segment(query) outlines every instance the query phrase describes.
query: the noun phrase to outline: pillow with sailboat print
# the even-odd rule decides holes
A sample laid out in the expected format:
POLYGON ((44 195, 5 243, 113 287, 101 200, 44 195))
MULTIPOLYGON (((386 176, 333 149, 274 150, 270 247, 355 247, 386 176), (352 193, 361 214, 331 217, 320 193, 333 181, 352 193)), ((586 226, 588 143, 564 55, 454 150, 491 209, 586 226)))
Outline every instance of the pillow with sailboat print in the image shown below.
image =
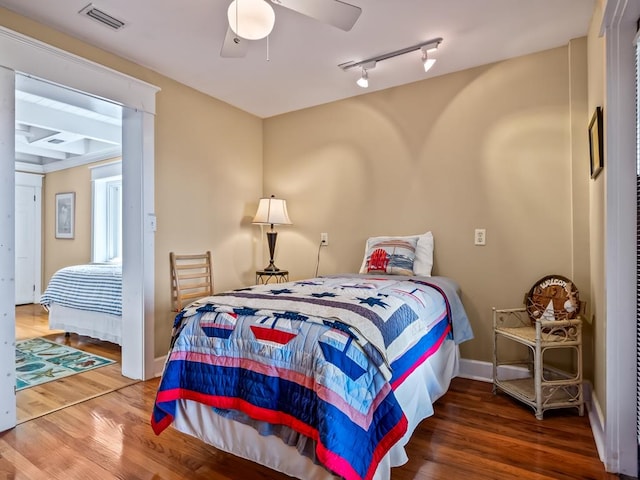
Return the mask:
POLYGON ((416 255, 416 249, 418 241, 418 237, 372 237, 367 242, 364 260, 360 272, 362 274, 383 274, 406 275, 410 276, 414 274, 413 268, 416 255))

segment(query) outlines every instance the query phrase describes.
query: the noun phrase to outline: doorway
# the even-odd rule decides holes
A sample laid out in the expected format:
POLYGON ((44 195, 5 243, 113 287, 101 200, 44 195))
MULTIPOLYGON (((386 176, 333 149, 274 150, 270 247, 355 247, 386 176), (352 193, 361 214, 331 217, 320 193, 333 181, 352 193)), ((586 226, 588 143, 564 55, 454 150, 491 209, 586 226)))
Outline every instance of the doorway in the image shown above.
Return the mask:
POLYGON ((123 339, 123 374, 134 379, 147 379, 153 375, 154 335, 154 231, 151 225, 155 224, 153 209, 154 187, 154 120, 156 87, 6 29, 0 28, 0 110, 0 165, 1 201, 0 210, 0 282, 6 282, 0 294, 0 431, 13 427, 16 419, 15 398, 14 336, 15 332, 15 284, 13 280, 15 269, 15 230, 14 222, 15 208, 14 163, 5 160, 15 157, 15 72, 38 78, 104 99, 109 99, 123 106, 123 206, 124 210, 123 227, 124 234, 123 245, 125 266, 123 270, 123 317, 128 318, 128 334, 123 339))

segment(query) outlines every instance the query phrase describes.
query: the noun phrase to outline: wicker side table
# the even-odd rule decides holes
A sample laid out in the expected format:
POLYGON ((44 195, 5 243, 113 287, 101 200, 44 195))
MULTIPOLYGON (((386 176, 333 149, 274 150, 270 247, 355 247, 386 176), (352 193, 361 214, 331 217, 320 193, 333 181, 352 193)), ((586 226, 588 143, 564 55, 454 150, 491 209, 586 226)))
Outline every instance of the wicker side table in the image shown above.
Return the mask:
POLYGON ((493 389, 495 394, 499 389, 533 408, 536 418, 541 420, 545 410, 576 407, 581 417, 584 413, 584 404, 582 378, 582 319, 578 317, 570 320, 538 320, 532 323, 524 308, 512 309, 499 309, 493 308, 494 349, 493 364, 493 389), (566 369, 554 368, 545 362, 545 353, 564 348, 568 355, 573 355, 573 368, 566 369), (501 353, 505 340, 526 346, 526 358, 506 359, 501 353), (508 370, 500 366, 520 367, 520 372, 529 372, 522 378, 510 378, 505 374, 508 370))

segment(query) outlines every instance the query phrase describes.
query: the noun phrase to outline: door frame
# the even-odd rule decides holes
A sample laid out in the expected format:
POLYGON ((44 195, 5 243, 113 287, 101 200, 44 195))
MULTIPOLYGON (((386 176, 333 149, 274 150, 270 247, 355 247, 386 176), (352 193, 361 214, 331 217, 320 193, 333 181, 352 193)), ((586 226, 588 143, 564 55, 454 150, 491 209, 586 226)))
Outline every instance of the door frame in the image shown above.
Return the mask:
MULTIPOLYGON (((9 239, 0 238, 0 280, 7 279, 8 287, 0 289, 0 315, 4 315, 0 329, 0 358, 13 358, 15 337, 14 275, 15 263, 6 252, 7 247, 13 253, 15 195, 14 191, 15 131, 15 78, 8 80, 6 70, 27 75, 122 105, 126 111, 123 115, 123 175, 130 178, 123 183, 123 318, 128 322, 122 345, 123 375, 136 379, 149 379, 154 373, 154 210, 154 131, 155 97, 160 88, 16 32, 0 26, 0 63, 3 73, 0 83, 0 99, 10 111, 0 115, 0 152, 0 185, 4 186, 10 175, 12 188, 3 188, 3 200, 0 204, 0 218, 5 228, 0 228, 9 239), (13 318, 12 326, 3 325, 9 318, 13 318), (13 195, 4 201, 9 191, 13 195), (11 299, 5 292, 11 290, 11 299), (11 338, 6 337, 13 331, 11 338)), ((15 426, 15 373, 14 362, 10 362, 10 375, 0 375, 0 397, 13 399, 14 409, 0 409, 0 431, 15 426)))
POLYGON ((636 262, 630 260, 636 257, 636 147, 636 104, 628 100, 635 95, 635 41, 640 4, 626 0, 607 0, 601 30, 604 34, 606 46, 606 93, 604 109, 606 134, 605 139, 605 157, 608 161, 605 170, 605 256, 606 362, 606 393, 603 461, 607 471, 633 476, 638 476, 638 438, 635 421, 637 414, 636 393, 637 365, 636 334, 637 330, 636 303, 636 262))

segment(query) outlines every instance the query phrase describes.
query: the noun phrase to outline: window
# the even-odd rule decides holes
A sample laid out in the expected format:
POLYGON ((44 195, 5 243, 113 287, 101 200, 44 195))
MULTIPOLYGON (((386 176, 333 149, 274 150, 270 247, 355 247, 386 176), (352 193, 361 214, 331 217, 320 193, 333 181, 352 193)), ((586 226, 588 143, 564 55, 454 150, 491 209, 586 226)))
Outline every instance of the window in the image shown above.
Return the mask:
POLYGON ((111 262, 116 263, 121 262, 122 258, 122 185, 121 162, 104 165, 92 168, 92 262, 99 263, 111 262))

